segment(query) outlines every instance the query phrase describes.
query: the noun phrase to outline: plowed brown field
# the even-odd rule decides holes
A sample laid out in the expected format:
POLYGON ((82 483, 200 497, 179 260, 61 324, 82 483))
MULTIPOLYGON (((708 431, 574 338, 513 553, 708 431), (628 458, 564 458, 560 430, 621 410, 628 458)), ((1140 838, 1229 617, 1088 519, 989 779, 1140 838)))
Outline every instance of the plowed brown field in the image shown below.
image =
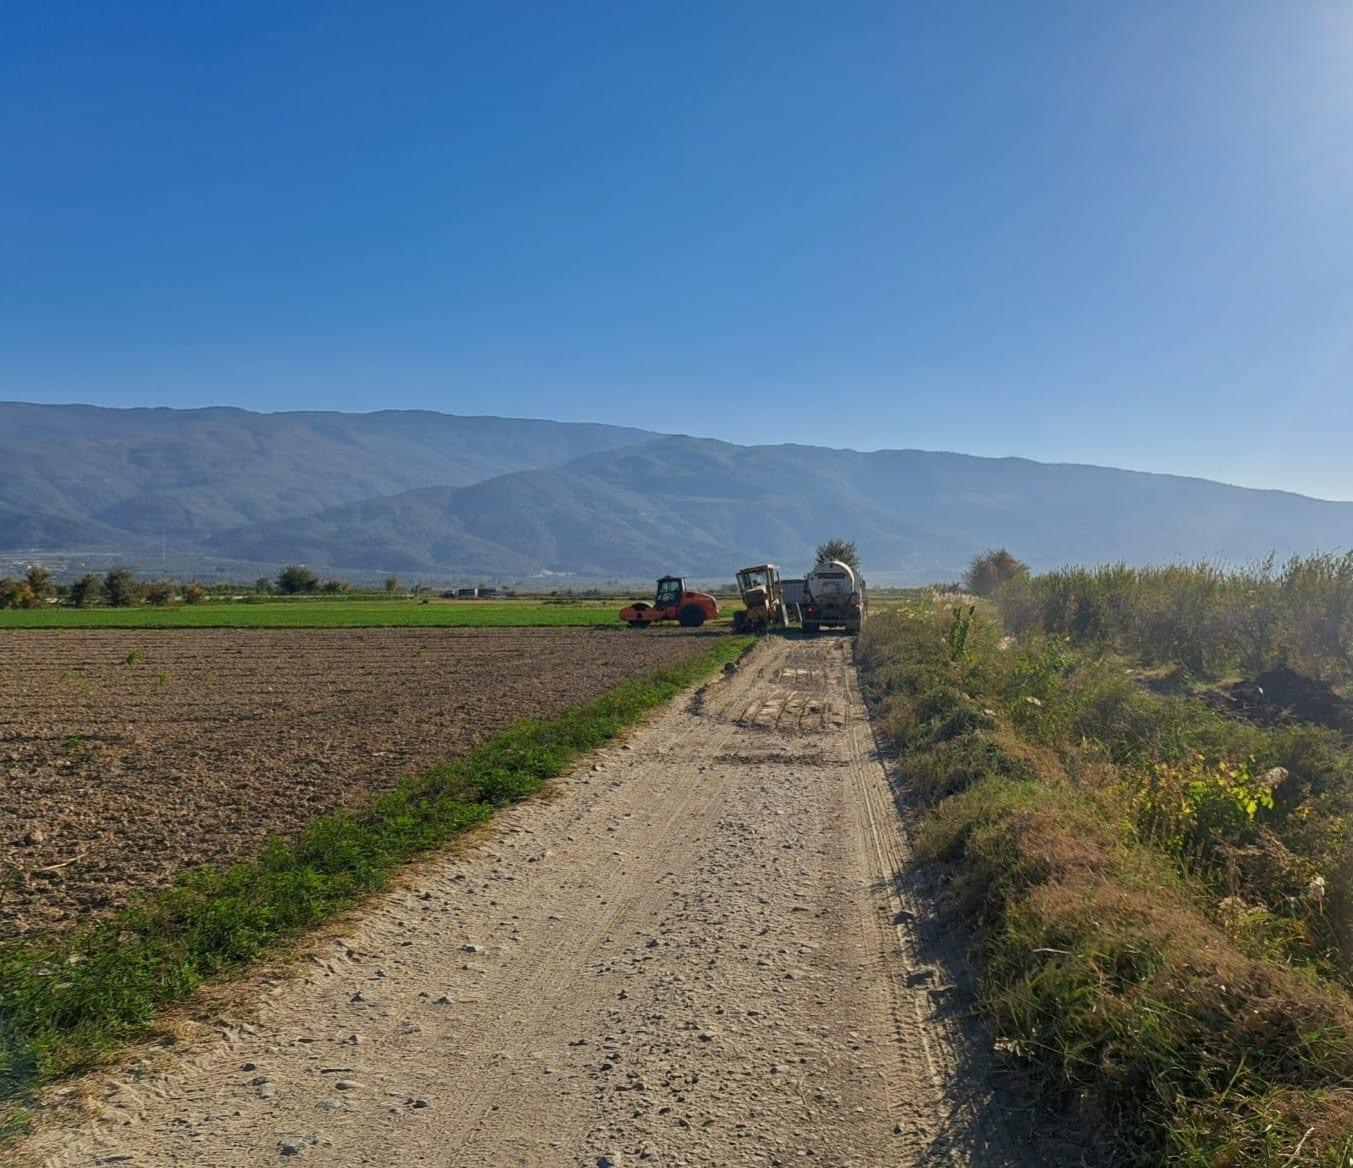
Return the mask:
POLYGON ((71 925, 124 904, 130 892, 164 886, 185 866, 235 861, 256 853, 267 836, 292 832, 307 820, 392 786, 400 777, 467 751, 521 716, 553 714, 637 675, 681 661, 705 643, 709 633, 567 629, 430 629, 224 630, 14 632, 0 634, 0 927, 0 936, 71 925))

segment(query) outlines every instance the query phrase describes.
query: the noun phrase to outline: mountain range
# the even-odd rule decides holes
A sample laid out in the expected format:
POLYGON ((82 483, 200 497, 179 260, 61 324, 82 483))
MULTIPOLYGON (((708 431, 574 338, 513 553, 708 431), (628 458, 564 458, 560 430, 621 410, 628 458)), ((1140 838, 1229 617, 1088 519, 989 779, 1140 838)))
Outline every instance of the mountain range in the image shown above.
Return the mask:
POLYGON ((1216 557, 1233 561, 1353 545, 1353 505, 1182 477, 1089 466, 911 450, 866 453, 798 445, 750 446, 617 427, 416 412, 259 414, 227 408, 121 410, 0 403, 0 551, 69 552, 77 548, 120 555, 130 563, 167 546, 208 563, 307 563, 336 573, 398 572, 432 579, 474 577, 522 580, 548 573, 588 580, 641 580, 672 570, 722 580, 741 564, 767 558, 802 571, 820 539, 834 534, 857 540, 867 573, 879 583, 954 579, 975 552, 1003 544, 1038 568, 1069 562, 1152 562, 1216 557))

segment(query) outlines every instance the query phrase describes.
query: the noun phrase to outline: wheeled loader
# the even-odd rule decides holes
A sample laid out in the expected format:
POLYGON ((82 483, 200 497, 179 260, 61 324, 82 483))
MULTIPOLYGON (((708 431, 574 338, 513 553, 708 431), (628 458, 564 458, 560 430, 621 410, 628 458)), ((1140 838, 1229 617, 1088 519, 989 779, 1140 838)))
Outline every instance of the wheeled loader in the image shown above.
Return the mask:
POLYGON ((734 631, 740 633, 752 631, 763 632, 772 627, 784 627, 789 623, 779 568, 773 564, 761 564, 743 568, 737 572, 736 579, 745 609, 734 613, 733 621, 734 631))

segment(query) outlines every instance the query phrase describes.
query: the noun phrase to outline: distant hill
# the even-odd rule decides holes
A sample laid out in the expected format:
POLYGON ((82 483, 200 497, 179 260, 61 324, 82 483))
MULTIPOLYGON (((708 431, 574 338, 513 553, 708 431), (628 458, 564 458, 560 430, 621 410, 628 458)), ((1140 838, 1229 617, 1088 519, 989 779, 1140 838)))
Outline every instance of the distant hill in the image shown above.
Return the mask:
POLYGON ((583 455, 651 439, 652 433, 620 427, 487 417, 464 417, 424 411, 255 413, 238 409, 126 409, 0 402, 0 550, 95 548, 127 549, 192 546, 216 532, 246 524, 314 513, 332 505, 428 486, 460 486, 510 472, 562 464, 583 455))
POLYGON ((1289 493, 1246 489, 1197 479, 1094 467, 916 451, 855 452, 793 445, 741 447, 711 440, 675 437, 588 455, 556 469, 518 472, 461 487, 441 486, 331 507, 311 516, 250 525, 217 534, 207 542, 214 553, 270 563, 298 560, 343 568, 525 576, 545 570, 592 577, 645 578, 670 569, 706 577, 728 577, 739 564, 769 557, 795 572, 806 568, 816 542, 833 533, 856 539, 872 579, 911 582, 956 578, 974 552, 1003 543, 1039 568, 1071 561, 1163 561, 1217 557, 1242 561, 1266 554, 1353 546, 1353 504, 1320 501, 1289 493))

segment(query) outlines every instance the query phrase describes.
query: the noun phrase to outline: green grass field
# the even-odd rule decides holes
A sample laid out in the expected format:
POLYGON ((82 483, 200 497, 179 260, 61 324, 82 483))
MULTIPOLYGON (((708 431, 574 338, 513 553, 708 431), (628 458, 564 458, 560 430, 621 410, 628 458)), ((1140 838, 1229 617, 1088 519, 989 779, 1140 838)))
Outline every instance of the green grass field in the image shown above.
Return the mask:
POLYGON ((536 600, 420 602, 402 599, 321 600, 215 601, 189 606, 73 609, 56 607, 0 611, 0 629, 69 628, 324 628, 355 627, 531 627, 622 626, 617 616, 622 601, 588 601, 573 603, 549 603, 536 600))

